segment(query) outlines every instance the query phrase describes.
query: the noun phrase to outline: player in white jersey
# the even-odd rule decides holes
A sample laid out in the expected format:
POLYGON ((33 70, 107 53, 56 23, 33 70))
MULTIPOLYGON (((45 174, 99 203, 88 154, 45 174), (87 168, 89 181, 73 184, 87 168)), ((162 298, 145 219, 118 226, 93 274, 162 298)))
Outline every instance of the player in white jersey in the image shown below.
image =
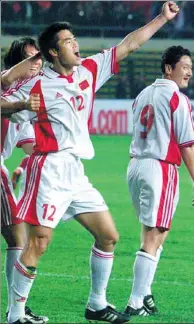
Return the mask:
POLYGON ((2 233, 5 238, 8 242, 8 249, 11 249, 10 240, 14 245, 18 245, 16 249, 21 249, 23 246, 23 229, 17 233, 15 233, 16 237, 14 240, 12 230, 9 225, 22 223, 16 217, 16 200, 15 196, 13 192, 12 184, 9 178, 9 173, 5 165, 4 166, 4 161, 10 157, 15 146, 22 148, 26 154, 32 154, 32 149, 35 139, 34 133, 32 125, 28 122, 20 124, 15 124, 11 122, 6 118, 2 118, 1 123, 1 185, 2 189, 1 202, 1 219, 2 233))
MULTIPOLYGON (((6 70, 1 73, 1 81, 2 91, 6 90, 9 94, 14 91, 25 81, 26 83, 26 78, 30 78, 34 76, 39 72, 42 65, 41 55, 34 39, 28 37, 24 37, 18 40, 13 41, 9 50, 5 55, 4 59, 4 63, 6 70)), ((22 100, 21 102, 13 103, 14 104, 7 109, 6 102, 1 103, 1 113, 3 117, 7 113, 11 112, 11 110, 18 111, 25 109, 33 110, 37 111, 37 106, 39 103, 39 97, 31 96, 29 100, 27 101, 22 100)))
POLYGON ((15 266, 13 286, 14 291, 13 298, 13 305, 9 314, 9 323, 22 323, 24 314, 21 305, 17 304, 18 294, 22 296, 23 300, 27 299, 36 274, 36 268, 40 257, 44 252, 51 239, 52 229, 56 227, 63 214, 67 219, 73 217, 82 225, 93 234, 95 240, 90 259, 92 284, 85 315, 87 320, 101 320, 117 324, 127 322, 131 318, 127 314, 119 313, 108 304, 106 298, 106 289, 112 267, 114 246, 118 239, 118 234, 108 208, 99 192, 92 187, 84 173, 83 167, 80 158, 90 159, 95 155, 88 131, 88 122, 93 104, 95 93, 117 70, 119 62, 145 42, 160 28, 169 20, 173 19, 179 10, 176 4, 172 2, 166 2, 162 9, 162 13, 146 26, 126 36, 124 40, 116 47, 85 59, 81 60, 78 44, 68 23, 55 23, 45 29, 39 38, 39 45, 42 53, 48 62, 53 63, 51 67, 44 68, 41 74, 25 84, 10 95, 3 95, 4 99, 12 102, 26 98, 31 94, 39 94, 41 102, 39 113, 25 111, 11 115, 15 121, 31 120, 34 126, 36 139, 35 152, 31 155, 27 167, 27 178, 25 192, 19 203, 18 218, 23 219, 29 224, 30 234, 28 244, 19 261, 15 266))
POLYGON ((132 315, 136 315, 147 316, 157 311, 151 289, 152 284, 162 249, 162 246, 167 236, 178 201, 179 195, 179 180, 177 168, 181 163, 181 158, 183 159, 192 179, 194 180, 194 125, 191 116, 191 106, 188 98, 181 93, 179 89, 187 87, 192 74, 192 64, 190 51, 179 46, 172 46, 165 51, 162 57, 161 67, 163 75, 163 79, 157 79, 152 85, 145 88, 138 96, 133 105, 133 135, 130 150, 130 160, 127 172, 127 178, 129 189, 136 212, 139 220, 142 225, 141 244, 140 250, 136 253, 136 257, 134 265, 134 277, 132 291, 125 312, 132 315))
MULTIPOLYGON (((26 154, 31 154, 32 152, 35 139, 34 132, 32 125, 28 122, 17 124, 10 122, 7 118, 3 117, 1 120, 1 232, 5 239, 8 246, 6 250, 5 267, 5 271, 7 283, 8 301, 6 316, 7 318, 9 312, 11 296, 11 287, 14 264, 21 253, 26 241, 26 230, 23 222, 16 217, 16 206, 17 202, 9 175, 9 172, 3 162, 10 157, 15 146, 22 148, 26 154)), ((2 89, 3 89, 10 93, 16 89, 22 82, 25 77, 31 77, 40 71, 41 64, 40 55, 37 55, 38 51, 36 43, 32 38, 25 37, 13 42, 9 50, 6 54, 4 59, 5 67, 9 70, 3 71, 1 77, 2 89), (21 63, 17 63, 24 59, 21 63), (17 64, 14 67, 13 64, 17 64)), ((40 323, 48 319, 48 318, 35 315, 30 309, 30 308, 26 306, 25 311, 26 315, 34 320, 34 323, 40 323)), ((29 101, 24 104, 26 104, 26 108, 31 109, 31 104, 29 101)), ((22 104, 17 107, 21 109, 22 104)))

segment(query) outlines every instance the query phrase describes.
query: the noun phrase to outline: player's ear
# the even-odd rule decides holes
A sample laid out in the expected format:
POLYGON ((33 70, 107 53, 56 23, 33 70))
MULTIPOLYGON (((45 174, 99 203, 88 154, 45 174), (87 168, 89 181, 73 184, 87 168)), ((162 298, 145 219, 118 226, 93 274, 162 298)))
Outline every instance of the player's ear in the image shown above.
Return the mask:
POLYGON ((49 49, 49 54, 54 57, 57 57, 58 55, 57 50, 53 48, 54 49, 49 49))
POLYGON ((169 75, 171 73, 172 69, 171 65, 167 64, 165 64, 165 74, 169 75))

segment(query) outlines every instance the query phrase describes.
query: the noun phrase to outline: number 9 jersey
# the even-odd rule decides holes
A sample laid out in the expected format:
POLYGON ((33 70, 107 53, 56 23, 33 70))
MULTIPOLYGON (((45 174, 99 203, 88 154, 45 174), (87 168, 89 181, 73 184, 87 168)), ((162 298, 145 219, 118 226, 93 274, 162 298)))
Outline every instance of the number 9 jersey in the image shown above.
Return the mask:
POLYGON ((194 144, 194 126, 191 114, 191 105, 188 98, 184 94, 180 92, 178 86, 174 81, 165 79, 156 79, 156 81, 151 85, 145 88, 137 97, 133 105, 133 134, 132 143, 130 149, 130 156, 138 158, 151 158, 167 162, 167 163, 179 165, 181 164, 181 156, 179 148, 182 146, 189 146, 194 144))

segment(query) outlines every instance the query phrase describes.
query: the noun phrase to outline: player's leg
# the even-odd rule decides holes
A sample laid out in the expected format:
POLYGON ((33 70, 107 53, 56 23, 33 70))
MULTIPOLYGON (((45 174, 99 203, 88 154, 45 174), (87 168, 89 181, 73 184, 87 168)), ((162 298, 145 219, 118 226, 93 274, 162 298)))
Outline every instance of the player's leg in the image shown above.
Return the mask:
POLYGON ((116 230, 115 226, 109 211, 100 212, 81 214, 76 217, 76 220, 89 231, 91 232, 95 239, 95 242, 92 248, 90 258, 91 277, 92 281, 91 291, 88 303, 91 307, 97 310, 104 309, 107 305, 106 294, 106 290, 111 272, 113 263, 114 253, 114 246, 118 240, 118 234, 116 230))
MULTIPOLYGON (((145 297, 147 297, 143 299, 150 302, 149 303, 153 304, 152 300, 150 300, 150 298, 153 299, 152 290, 151 291, 151 286, 152 282, 149 286, 148 284, 147 291, 147 293, 145 297)), ((163 246, 161 244, 160 247, 157 249, 156 254, 156 269, 158 265, 158 262, 159 264, 161 254, 163 250, 163 246)), ((167 231, 166 233, 168 233, 167 231)))
POLYGON ((64 219, 74 216, 76 220, 90 232, 94 237, 95 241, 90 255, 91 289, 88 301, 88 304, 85 315, 87 319, 96 320, 105 319, 109 318, 113 322, 116 318, 120 324, 129 320, 129 316, 124 315, 119 313, 108 305, 106 298, 106 290, 111 272, 113 263, 114 252, 114 248, 119 236, 113 220, 101 194, 90 184, 87 177, 85 176, 81 162, 78 166, 78 176, 76 179, 76 184, 73 195, 74 199, 63 218, 64 219))
MULTIPOLYGON (((22 221, 16 218, 17 211, 16 204, 16 199, 13 190, 8 171, 4 166, 2 166, 1 175, 1 205, 2 227, 2 234, 7 244, 5 259, 5 273, 7 284, 8 303, 6 313, 6 321, 8 318, 9 310, 11 306, 11 302, 12 286, 14 265, 20 256, 27 239, 26 230, 26 224, 22 221)), ((33 313, 30 308, 26 306, 25 309, 25 313, 29 315, 36 321, 43 319, 48 322, 48 317, 38 315, 33 313)))
POLYGON ((128 175, 129 190, 131 194, 133 203, 136 209, 138 218, 142 224, 142 242, 140 250, 137 252, 134 267, 134 278, 132 291, 126 311, 134 314, 146 316, 156 311, 153 297, 151 293, 151 285, 153 281, 160 255, 161 247, 167 235, 167 231, 170 227, 174 211, 175 211, 178 199, 178 175, 175 167, 158 161, 148 159, 140 161, 134 159, 129 166, 128 175), (150 169, 150 173, 146 171, 150 169))
POLYGON ((106 295, 106 289, 112 268, 114 253, 114 246, 118 240, 119 235, 115 227, 114 221, 102 196, 89 182, 84 173, 84 169, 82 163, 78 160, 75 170, 75 174, 77 174, 76 183, 73 194, 74 199, 67 211, 65 217, 70 217, 74 216, 76 220, 90 232, 95 237, 95 242, 92 248, 90 257, 91 279, 91 291, 88 303, 89 303, 91 307, 97 310, 101 310, 107 306, 106 295))
MULTIPOLYGON (((52 229, 56 227, 65 210, 69 205, 71 200, 71 196, 64 186, 65 181, 62 172, 68 175, 67 169, 64 165, 64 157, 62 160, 63 164, 61 166, 60 161, 56 162, 57 157, 57 153, 52 156, 48 155, 31 155, 29 161, 27 168, 26 182, 24 194, 18 204, 18 209, 17 218, 21 220, 25 219, 28 224, 28 234, 27 243, 23 250, 20 260, 17 261, 14 268, 13 281, 13 292, 12 305, 9 314, 9 323, 13 323, 21 320, 21 324, 30 321, 29 317, 25 315, 24 310, 26 299, 27 299, 36 276, 36 270, 38 262, 40 258, 46 249, 51 239, 52 229), (59 172, 59 176, 55 175, 59 172), (51 190, 51 188, 57 188, 55 189, 51 190)), ((44 318, 42 321, 35 321, 31 323, 45 323, 44 318)))
POLYGON ((16 261, 21 253, 24 244, 25 234, 23 224, 14 225, 16 214, 16 200, 9 177, 7 169, 2 165, 1 172, 1 232, 7 244, 5 259, 5 273, 7 284, 8 304, 6 313, 9 311, 11 298, 11 289, 13 270, 14 265, 16 261))
POLYGON ((130 316, 126 316, 127 314, 120 313, 109 305, 106 298, 106 291, 108 283, 112 269, 114 254, 114 247, 118 240, 119 236, 115 226, 114 222, 110 213, 107 209, 103 211, 88 213, 83 213, 76 216, 76 220, 90 232, 94 236, 95 242, 92 248, 90 256, 91 287, 90 293, 85 314, 86 319, 91 320, 103 320, 108 322, 123 323, 130 321, 130 316))
MULTIPOLYGON (((12 295, 12 301, 9 313, 8 319, 8 323, 16 323, 21 318, 27 320, 31 323, 32 318, 26 314, 25 309, 25 304, 34 281, 36 274, 36 269, 40 258, 45 251, 51 239, 52 233, 52 229, 43 226, 39 226, 29 225, 27 243, 22 252, 20 258, 16 261, 13 272, 12 295)), ((45 323, 45 317, 37 319, 33 319, 32 323, 45 323)))
POLYGON ((142 225, 142 242, 140 250, 136 254, 136 256, 133 268, 134 276, 133 280, 133 284, 131 293, 126 311, 132 315, 136 315, 147 316, 152 312, 152 313, 156 312, 156 307, 154 303, 153 297, 148 297, 153 294, 148 294, 148 288, 150 288, 152 284, 157 267, 157 260, 156 256, 158 248, 163 244, 168 232, 164 231, 163 229, 153 228, 147 227, 149 226, 142 225), (144 306, 147 301, 147 307, 144 306))

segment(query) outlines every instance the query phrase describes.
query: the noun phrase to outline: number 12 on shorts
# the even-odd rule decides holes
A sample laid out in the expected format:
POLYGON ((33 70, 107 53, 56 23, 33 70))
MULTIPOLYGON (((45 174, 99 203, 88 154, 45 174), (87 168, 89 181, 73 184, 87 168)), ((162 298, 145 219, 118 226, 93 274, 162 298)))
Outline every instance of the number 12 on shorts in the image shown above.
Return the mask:
POLYGON ((56 207, 54 205, 44 204, 42 205, 43 211, 43 219, 46 219, 50 221, 54 221, 54 218, 53 217, 56 211, 56 207))

